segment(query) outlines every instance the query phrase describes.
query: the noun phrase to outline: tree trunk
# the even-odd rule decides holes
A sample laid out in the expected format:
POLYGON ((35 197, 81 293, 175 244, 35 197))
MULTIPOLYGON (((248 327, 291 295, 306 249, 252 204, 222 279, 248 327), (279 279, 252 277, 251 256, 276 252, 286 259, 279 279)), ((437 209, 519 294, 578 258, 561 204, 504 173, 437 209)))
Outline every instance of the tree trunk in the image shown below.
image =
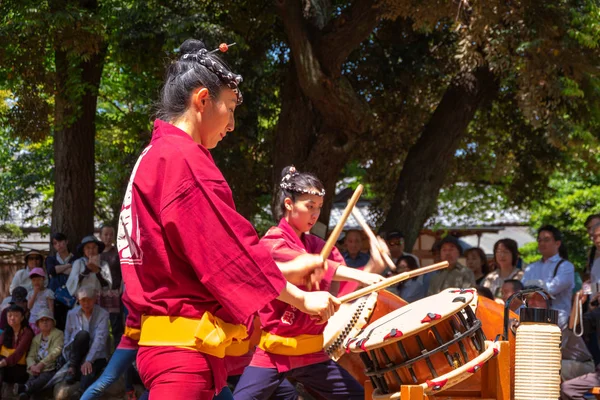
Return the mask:
POLYGON ((454 157, 459 144, 476 112, 483 104, 492 99, 497 90, 496 78, 486 67, 481 67, 471 73, 465 73, 456 77, 450 85, 418 140, 408 152, 386 220, 381 229, 384 231, 399 230, 405 234, 406 249, 411 249, 419 234, 420 229, 434 210, 439 192, 445 181, 451 162, 454 157))
POLYGON ((67 236, 72 249, 86 235, 93 233, 94 225, 95 175, 95 121, 98 91, 106 52, 106 48, 91 56, 88 61, 82 61, 73 66, 66 52, 59 50, 55 52, 56 75, 55 118, 54 143, 55 181, 51 232, 62 232, 67 236), (78 104, 73 104, 67 93, 74 92, 73 81, 85 88, 78 104))
POLYGON ((299 0, 281 0, 276 3, 291 50, 290 65, 282 93, 282 107, 274 143, 273 162, 274 166, 273 179, 276 189, 281 178, 280 174, 283 167, 293 164, 301 171, 313 172, 323 183, 327 192, 323 209, 319 220, 327 226, 336 183, 358 137, 369 130, 373 116, 364 98, 354 90, 350 82, 341 72, 348 54, 370 35, 377 23, 379 11, 372 0, 356 0, 336 18, 330 20, 329 3, 314 1, 304 3, 299 0), (302 5, 308 6, 311 15, 306 15, 307 8, 302 5))

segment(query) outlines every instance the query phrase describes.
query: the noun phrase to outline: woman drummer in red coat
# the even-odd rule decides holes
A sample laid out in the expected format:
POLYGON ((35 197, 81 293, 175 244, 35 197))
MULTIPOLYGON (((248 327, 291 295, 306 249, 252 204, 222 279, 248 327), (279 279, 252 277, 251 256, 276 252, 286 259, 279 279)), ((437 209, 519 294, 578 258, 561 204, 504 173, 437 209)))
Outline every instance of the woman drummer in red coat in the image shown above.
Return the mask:
POLYGON ((121 211, 118 241, 125 290, 124 303, 130 312, 129 331, 139 333, 138 368, 152 399, 212 399, 215 394, 224 391, 219 398, 233 398, 225 386, 227 376, 224 359, 227 347, 247 337, 246 324, 254 313, 273 300, 278 299, 325 321, 339 308, 339 302, 327 292, 307 293, 288 282, 303 282, 305 277, 323 266, 316 256, 306 256, 278 266, 258 238, 252 225, 236 211, 230 188, 209 153, 234 127, 234 110, 243 101, 238 87, 242 77, 231 72, 213 50, 209 52, 201 41, 189 39, 181 45, 178 59, 169 67, 159 103, 158 115, 150 144, 143 150, 132 172, 121 211))

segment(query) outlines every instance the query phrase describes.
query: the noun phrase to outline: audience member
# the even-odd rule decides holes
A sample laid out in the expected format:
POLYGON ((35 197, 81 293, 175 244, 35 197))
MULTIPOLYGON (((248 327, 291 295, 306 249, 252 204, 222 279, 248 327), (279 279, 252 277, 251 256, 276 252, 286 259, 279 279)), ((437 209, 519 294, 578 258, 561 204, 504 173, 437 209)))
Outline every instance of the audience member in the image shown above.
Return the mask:
MULTIPOLYGON (((501 290, 501 296, 502 300, 506 303, 511 296, 516 293, 524 289, 524 287, 521 281, 517 279, 509 279, 504 281, 501 290)), ((511 301, 510 308, 511 310, 518 313, 519 308, 523 305, 522 300, 515 298, 511 301)))
POLYGON ((486 254, 481 248, 477 247, 475 248, 470 248, 465 251, 466 265, 473 273, 474 275, 476 285, 480 285, 483 280, 489 272, 489 266, 486 254))
MULTIPOLYGON (((421 299, 426 296, 426 289, 423 280, 424 276, 423 275, 415 277, 400 283, 393 290, 397 295, 408 302, 413 302, 421 299)), ((404 255, 399 258, 397 265, 397 272, 400 273, 406 272, 419 268, 414 258, 409 255, 404 255)))
POLYGON ((95 380, 102 369, 106 366, 109 349, 109 313, 96 304, 97 295, 94 287, 84 286, 77 290, 77 298, 80 304, 68 313, 65 334, 65 345, 63 353, 64 357, 69 363, 69 369, 66 381, 70 385, 80 379, 80 389, 73 397, 79 399, 83 393, 95 380))
POLYGON ((567 381, 594 371, 595 367, 592 355, 589 351, 583 339, 573 333, 571 329, 566 328, 562 330, 561 347, 561 378, 563 381, 567 381))
POLYGON ((46 274, 42 268, 34 268, 29 275, 32 282, 33 289, 28 293, 27 298, 28 301, 27 306, 30 311, 29 322, 30 326, 36 335, 40 333, 37 323, 38 317, 43 310, 49 310, 52 315, 54 314, 54 291, 44 287, 44 283, 46 276, 46 274))
MULTIPOLYGON (((566 400, 585 399, 584 395, 591 389, 600 385, 600 364, 595 371, 573 378, 562 383, 561 388, 561 400, 566 400)), ((588 313, 592 312, 598 308, 598 300, 600 297, 600 293, 595 295, 591 302, 589 304, 589 308, 588 313)))
POLYGON ((590 249, 588 256, 588 261, 585 272, 588 277, 592 270, 594 265, 600 257, 600 251, 598 251, 598 246, 596 245, 593 237, 595 228, 600 225, 600 214, 590 214, 586 219, 584 225, 588 234, 590 238, 594 244, 590 249))
POLYGON ((469 288, 475 286, 475 280, 473 272, 458 262, 459 257, 462 255, 462 248, 457 238, 450 236, 446 236, 440 243, 440 252, 441 260, 449 262, 449 267, 438 271, 431 279, 428 291, 428 295, 436 294, 447 288, 469 288))
POLYGON ((393 262, 398 266, 399 260, 402 256, 410 256, 414 258, 418 269, 420 266, 420 260, 413 254, 405 252, 405 241, 404 236, 401 232, 397 231, 391 231, 386 236, 386 240, 388 247, 390 251, 390 256, 393 262))
POLYGON ((27 322, 25 310, 16 304, 12 304, 7 310, 8 325, 0 337, 0 389, 4 382, 11 384, 22 384, 26 382, 28 378, 26 364, 26 357, 34 335, 27 322))
POLYGON ((27 358, 27 371, 29 374, 29 378, 25 384, 19 384, 17 390, 20 400, 26 399, 41 392, 57 371, 58 367, 57 360, 61 354, 64 342, 64 336, 62 331, 58 330, 55 326, 56 322, 51 312, 47 309, 43 309, 39 313, 37 317, 36 323, 40 331, 33 339, 27 358))
POLYGON ((56 253, 46 258, 46 269, 49 279, 48 288, 55 292, 55 307, 54 314, 56 321, 56 327, 61 330, 64 330, 68 311, 73 307, 74 299, 66 287, 67 282, 71 271, 74 260, 74 256, 68 249, 68 241, 65 234, 59 232, 52 235, 52 245, 56 253))
POLYGON ((370 258, 369 255, 361 251, 363 245, 362 240, 362 233, 357 230, 350 230, 346 233, 345 242, 346 248, 346 252, 342 254, 348 267, 352 267, 356 268, 365 266, 368 262, 370 258))
MULTIPOLYGON (((592 284, 599 284, 600 282, 600 257, 596 257, 596 255, 600 256, 600 223, 591 227, 588 232, 591 232, 590 237, 593 243, 594 260, 590 260, 590 281, 592 284)), ((596 287, 600 287, 600 285, 598 285, 596 287)))
POLYGON ((482 286, 487 287, 493 293, 496 298, 502 298, 501 290, 505 280, 521 279, 524 273, 517 268, 517 262, 519 255, 516 243, 513 240, 501 239, 494 244, 494 261, 497 266, 497 268, 486 276, 482 282, 482 286))
POLYGON ((24 258, 25 262, 25 268, 18 271, 15 274, 10 285, 10 292, 12 293, 13 289, 18 286, 24 287, 28 292, 32 290, 32 285, 31 280, 29 276, 30 272, 35 268, 43 268, 43 256, 39 251, 35 250, 31 250, 26 253, 24 258))
MULTIPOLYGON (((13 289, 11 298, 9 302, 9 306, 15 304, 25 310, 26 316, 28 315, 27 300, 27 291, 24 287, 18 286, 13 289)), ((8 321, 7 317, 8 313, 8 307, 1 312, 0 318, 0 333, 5 330, 8 325, 8 321)))
POLYGON ((66 285, 71 295, 75 296, 79 288, 84 287, 91 287, 95 289, 97 294, 101 291, 103 287, 109 288, 112 283, 109 266, 106 262, 100 261, 99 253, 103 251, 105 246, 103 242, 99 241, 95 236, 90 235, 83 238, 82 242, 78 247, 78 253, 84 255, 75 261, 66 285))
POLYGON ((111 287, 105 288, 101 291, 99 299, 99 304, 110 313, 110 321, 113 337, 117 338, 121 338, 123 331, 123 316, 121 310, 122 279, 119 255, 118 251, 114 244, 115 234, 114 228, 110 226, 103 226, 100 230, 100 237, 105 246, 104 250, 100 255, 100 260, 108 264, 112 281, 111 287))
POLYGON ((571 309, 572 292, 574 287, 575 276, 573 264, 568 261, 561 258, 559 252, 562 236, 560 231, 555 227, 551 225, 547 225, 541 227, 538 231, 538 249, 542 257, 540 260, 528 266, 521 280, 525 286, 536 286, 544 289, 553 297, 553 308, 559 311, 559 326, 563 329, 567 326, 571 309))

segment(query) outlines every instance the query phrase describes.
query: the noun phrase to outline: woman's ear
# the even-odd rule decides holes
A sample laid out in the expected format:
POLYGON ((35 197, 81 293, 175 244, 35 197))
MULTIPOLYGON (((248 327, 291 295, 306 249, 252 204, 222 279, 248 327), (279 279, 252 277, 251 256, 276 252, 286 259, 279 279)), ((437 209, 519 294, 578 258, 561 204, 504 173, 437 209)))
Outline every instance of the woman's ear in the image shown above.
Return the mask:
POLYGON ((288 197, 286 197, 284 201, 284 205, 286 210, 288 211, 292 211, 293 207, 293 200, 288 197))
POLYGON ((207 88, 203 87, 195 90, 192 95, 192 105, 195 107, 196 111, 203 111, 206 105, 207 101, 210 96, 207 88))

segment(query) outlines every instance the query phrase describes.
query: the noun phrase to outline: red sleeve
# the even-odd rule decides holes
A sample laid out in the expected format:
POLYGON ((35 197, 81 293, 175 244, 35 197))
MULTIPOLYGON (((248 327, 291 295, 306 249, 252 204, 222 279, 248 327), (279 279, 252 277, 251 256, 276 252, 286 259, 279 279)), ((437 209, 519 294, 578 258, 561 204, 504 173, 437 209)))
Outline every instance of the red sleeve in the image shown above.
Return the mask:
POLYGON ((278 296, 285 286, 286 281, 267 250, 260 244, 253 226, 217 195, 218 192, 228 190, 224 181, 197 180, 191 179, 186 183, 182 183, 180 194, 161 211, 160 218, 171 248, 177 256, 189 263, 202 283, 214 297, 239 324, 245 322, 249 317, 278 296))
POLYGON ((12 355, 6 358, 7 366, 12 366, 17 365, 18 361, 25 355, 26 355, 30 347, 34 335, 32 330, 28 328, 25 328, 21 338, 20 337, 19 342, 12 355))

